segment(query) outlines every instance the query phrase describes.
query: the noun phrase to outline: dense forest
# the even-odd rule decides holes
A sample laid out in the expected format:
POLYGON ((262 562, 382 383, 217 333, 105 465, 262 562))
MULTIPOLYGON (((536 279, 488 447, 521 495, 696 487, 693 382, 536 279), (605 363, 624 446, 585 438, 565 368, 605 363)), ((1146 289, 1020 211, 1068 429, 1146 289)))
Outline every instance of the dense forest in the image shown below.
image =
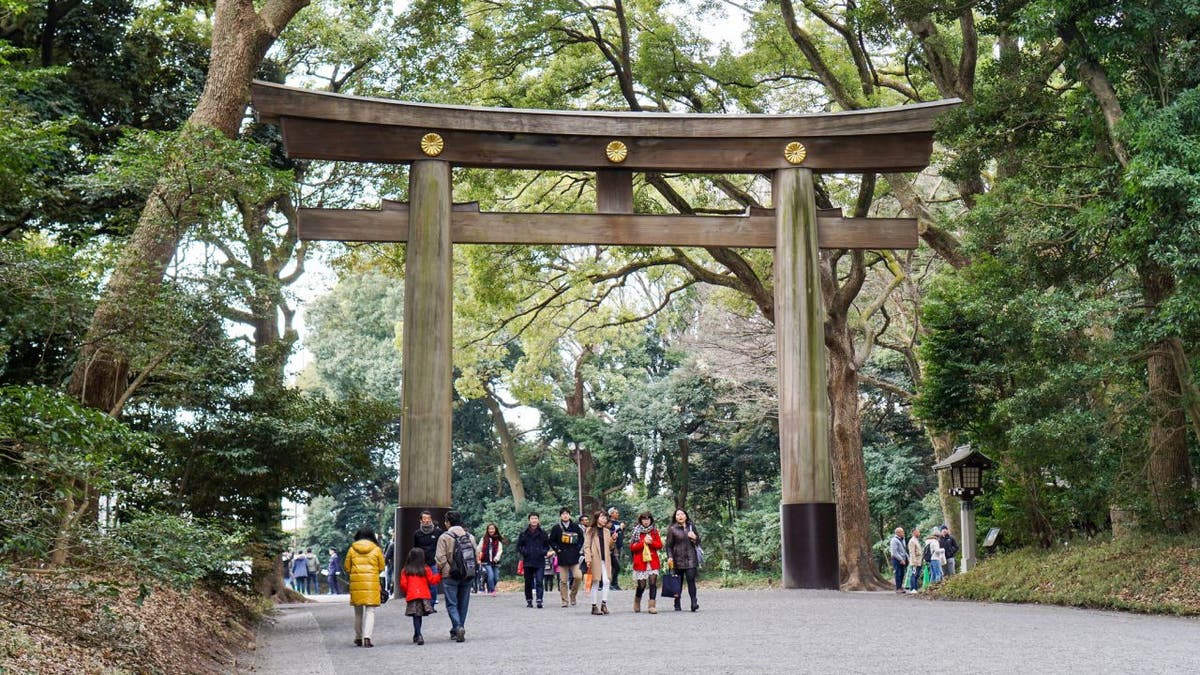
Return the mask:
MULTIPOLYGON (((254 559, 254 588, 282 597, 278 554, 291 544, 343 547, 364 522, 388 532, 396 505, 404 246, 312 244, 298 239, 298 206, 374 208, 381 199, 407 199, 408 167, 293 160, 284 155, 278 127, 255 120, 248 93, 252 78, 341 93, 414 101, 501 107, 706 113, 794 113, 864 109, 952 98, 964 102, 940 121, 933 165, 921 174, 820 175, 818 203, 853 214, 918 218, 921 246, 913 251, 823 251, 820 258, 843 587, 878 588, 885 540, 893 528, 957 523, 958 505, 931 466, 967 442, 996 461, 977 506, 980 528, 1001 527, 1006 547, 1043 546, 1120 529, 1183 533, 1197 527, 1200 439, 1200 10, 1193 2, 857 0, 604 0, 350 2, 294 0, 176 2, 0 0, 0 568, 67 569, 132 560, 171 584, 223 577, 229 560, 254 559), (308 526, 297 534, 281 530, 284 500, 308 504, 308 526), (312 293, 314 269, 329 281, 312 293)), ((770 250, 553 246, 455 247, 453 501, 474 528, 493 521, 514 536, 527 512, 619 506, 625 514, 686 506, 706 533, 712 571, 777 573, 779 561, 779 464, 770 250)), ((489 210, 587 212, 595 209, 595 176, 581 172, 454 170, 454 198, 489 210)), ((633 199, 640 213, 734 214, 769 203, 769 176, 636 174, 633 199)))

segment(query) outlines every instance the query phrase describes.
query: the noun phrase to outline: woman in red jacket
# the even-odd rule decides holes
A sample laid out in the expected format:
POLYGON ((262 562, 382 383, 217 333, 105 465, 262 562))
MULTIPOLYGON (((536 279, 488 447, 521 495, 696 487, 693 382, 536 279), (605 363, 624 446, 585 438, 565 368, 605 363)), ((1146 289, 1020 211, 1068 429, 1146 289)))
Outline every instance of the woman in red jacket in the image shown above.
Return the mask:
POLYGON ((638 522, 632 533, 630 548, 632 553, 634 576, 637 586, 634 602, 634 613, 641 612, 641 600, 648 585, 650 590, 648 610, 650 614, 657 614, 656 603, 658 584, 658 577, 661 565, 658 551, 662 548, 663 542, 657 529, 654 525, 652 515, 647 511, 639 515, 638 522))
POLYGON ((424 550, 418 546, 410 550, 400 574, 399 587, 406 600, 405 614, 412 617, 414 629, 413 643, 423 646, 424 642, 421 630, 423 617, 433 613, 430 585, 437 585, 441 580, 441 575, 427 565, 424 550))

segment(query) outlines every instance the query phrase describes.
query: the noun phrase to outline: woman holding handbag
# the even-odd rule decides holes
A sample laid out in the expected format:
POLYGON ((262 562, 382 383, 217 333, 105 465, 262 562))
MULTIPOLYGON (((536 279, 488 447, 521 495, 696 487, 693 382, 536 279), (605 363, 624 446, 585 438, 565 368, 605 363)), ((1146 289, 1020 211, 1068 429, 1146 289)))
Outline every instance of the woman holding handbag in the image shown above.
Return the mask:
POLYGON ((652 516, 649 511, 641 513, 632 534, 630 547, 633 561, 633 576, 636 582, 636 589, 634 603, 634 613, 641 612, 641 600, 648 585, 650 593, 648 605, 648 613, 657 614, 656 604, 658 585, 658 577, 661 565, 658 551, 663 547, 663 542, 657 529, 654 525, 652 516))
POLYGON ((344 558, 343 567, 349 577, 350 602, 355 609, 355 646, 372 647, 372 635, 376 608, 382 603, 380 577, 386 567, 383 553, 377 542, 376 536, 372 528, 364 525, 355 534, 355 540, 344 558))
POLYGON ((591 588, 593 615, 606 615, 610 613, 606 603, 612 576, 612 561, 614 553, 615 543, 609 524, 608 515, 602 511, 597 511, 593 517, 592 524, 585 533, 584 542, 584 555, 594 584, 591 588))
MULTIPOLYGON (((666 545, 668 557, 668 565, 686 581, 691 603, 691 612, 699 610, 696 586, 696 574, 703 555, 700 536, 684 509, 676 509, 673 521, 667 532, 666 545)), ((681 597, 675 596, 674 611, 681 611, 681 597)))

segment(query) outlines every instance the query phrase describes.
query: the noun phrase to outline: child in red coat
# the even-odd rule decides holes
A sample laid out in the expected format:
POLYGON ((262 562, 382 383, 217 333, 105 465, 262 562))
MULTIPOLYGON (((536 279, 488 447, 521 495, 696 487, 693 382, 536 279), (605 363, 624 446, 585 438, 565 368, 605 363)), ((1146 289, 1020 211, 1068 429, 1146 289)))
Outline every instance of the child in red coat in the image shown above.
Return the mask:
POLYGON ((656 604, 658 585, 658 577, 661 565, 658 551, 662 548, 663 542, 657 529, 654 525, 652 515, 648 512, 644 512, 639 516, 637 525, 632 532, 630 548, 632 555, 634 572, 633 576, 637 583, 637 587, 634 602, 634 612, 641 612, 641 600, 647 586, 649 586, 650 594, 648 613, 657 614, 656 604))
POLYGON ((431 587, 440 583, 441 575, 426 564, 424 549, 415 546, 407 556, 399 578, 399 588, 406 600, 405 614, 412 617, 414 630, 413 643, 423 646, 424 642, 421 630, 423 617, 433 613, 431 587))

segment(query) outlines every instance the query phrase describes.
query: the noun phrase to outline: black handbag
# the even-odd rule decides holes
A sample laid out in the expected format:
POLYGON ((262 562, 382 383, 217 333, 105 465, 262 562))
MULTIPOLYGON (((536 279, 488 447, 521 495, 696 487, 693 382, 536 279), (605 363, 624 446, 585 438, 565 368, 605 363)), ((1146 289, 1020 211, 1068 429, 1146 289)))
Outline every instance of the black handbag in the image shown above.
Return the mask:
POLYGON ((385 586, 381 584, 380 589, 380 604, 386 604, 388 601, 390 596, 385 586))

